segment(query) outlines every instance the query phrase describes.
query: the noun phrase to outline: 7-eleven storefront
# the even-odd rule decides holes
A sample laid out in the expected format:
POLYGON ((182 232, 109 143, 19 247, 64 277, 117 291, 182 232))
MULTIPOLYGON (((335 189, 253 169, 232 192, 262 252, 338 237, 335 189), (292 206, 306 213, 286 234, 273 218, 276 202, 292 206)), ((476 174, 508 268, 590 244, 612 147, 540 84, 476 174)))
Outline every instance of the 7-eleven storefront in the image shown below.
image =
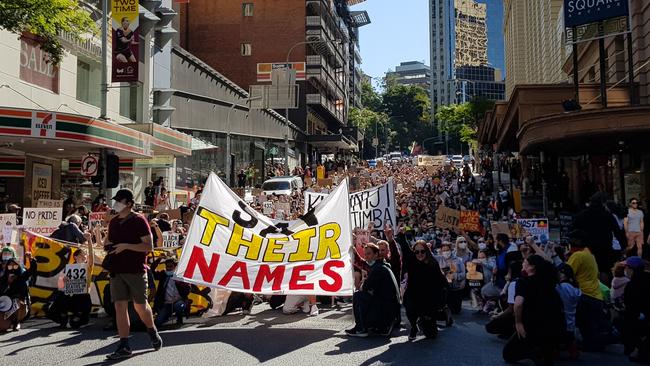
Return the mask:
MULTIPOLYGON (((173 177, 175 156, 190 156, 191 137, 161 126, 144 131, 143 125, 121 125, 89 117, 65 113, 0 107, 0 197, 7 197, 7 201, 17 203, 23 207, 35 206, 37 198, 64 199, 69 191, 73 191, 78 203, 89 204, 99 192, 89 178, 81 176, 81 159, 89 154, 99 156, 102 148, 120 157, 120 188, 131 188, 138 196, 152 177, 152 167, 147 162, 165 156, 168 162, 171 156, 172 163, 157 171, 158 176, 173 177), (138 161, 149 167, 145 169, 137 169, 138 161), (167 135, 176 137, 171 139, 167 135)), ((173 184, 174 179, 165 179, 173 184)), ((167 186, 172 191, 174 186, 167 186)))

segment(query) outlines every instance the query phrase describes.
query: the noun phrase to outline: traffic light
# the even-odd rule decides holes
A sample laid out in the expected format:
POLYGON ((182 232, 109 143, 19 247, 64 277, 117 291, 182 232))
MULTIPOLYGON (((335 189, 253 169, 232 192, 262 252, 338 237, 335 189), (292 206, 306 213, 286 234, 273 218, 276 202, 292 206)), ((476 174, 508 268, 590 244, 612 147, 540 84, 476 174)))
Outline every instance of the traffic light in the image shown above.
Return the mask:
POLYGON ((115 188, 119 186, 119 156, 111 154, 106 156, 106 188, 115 188))

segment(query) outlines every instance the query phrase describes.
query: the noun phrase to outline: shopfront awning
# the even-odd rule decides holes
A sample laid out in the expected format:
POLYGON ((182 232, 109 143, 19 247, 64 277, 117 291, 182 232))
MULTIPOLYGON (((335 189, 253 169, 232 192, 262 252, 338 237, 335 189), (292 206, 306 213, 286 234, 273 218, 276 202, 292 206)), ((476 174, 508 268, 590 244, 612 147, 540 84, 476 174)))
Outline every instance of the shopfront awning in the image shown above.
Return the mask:
POLYGON ((191 155, 192 147, 192 136, 186 134, 170 128, 153 123, 146 123, 142 124, 131 124, 125 125, 131 128, 149 135, 152 136, 151 145, 154 155, 163 155, 186 156, 191 155))
POLYGON ((308 143, 321 152, 336 152, 337 149, 342 150, 353 150, 357 151, 358 147, 356 143, 345 136, 341 134, 337 134, 333 135, 307 135, 307 143, 308 143))
POLYGON ((156 137, 133 129, 126 126, 86 116, 66 113, 37 110, 0 107, 0 148, 10 150, 13 155, 29 154, 49 158, 61 158, 82 157, 90 153, 98 153, 101 148, 106 148, 123 158, 145 158, 153 156, 152 146, 156 137))

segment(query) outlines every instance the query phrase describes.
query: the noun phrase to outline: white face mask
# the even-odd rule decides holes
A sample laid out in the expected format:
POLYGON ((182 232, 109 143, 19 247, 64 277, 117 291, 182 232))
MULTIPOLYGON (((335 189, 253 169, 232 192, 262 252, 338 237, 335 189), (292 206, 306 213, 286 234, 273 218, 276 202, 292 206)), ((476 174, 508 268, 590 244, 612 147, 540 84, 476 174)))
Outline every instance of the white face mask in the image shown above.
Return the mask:
POLYGON ((451 252, 447 251, 443 251, 442 254, 442 256, 446 259, 450 258, 451 256, 451 252))
POLYGON ((478 243, 479 250, 485 250, 487 247, 485 243, 478 243))
POLYGON ((127 206, 124 204, 120 202, 116 202, 113 206, 113 209, 118 213, 122 212, 127 206))
POLYGON ((467 243, 465 242, 459 242, 458 244, 458 248, 460 249, 464 249, 463 250, 467 248, 467 243))

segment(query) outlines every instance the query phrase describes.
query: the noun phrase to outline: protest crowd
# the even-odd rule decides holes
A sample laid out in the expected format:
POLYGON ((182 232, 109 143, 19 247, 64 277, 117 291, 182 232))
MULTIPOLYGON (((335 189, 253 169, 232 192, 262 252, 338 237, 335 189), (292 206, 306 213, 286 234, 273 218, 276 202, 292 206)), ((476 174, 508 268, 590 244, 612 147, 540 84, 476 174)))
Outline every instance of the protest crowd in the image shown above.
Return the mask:
MULTIPOLYGON (((436 338, 441 327, 453 327, 455 314, 472 311, 484 317, 486 335, 504 339, 503 358, 507 363, 528 359, 551 365, 556 359, 579 359, 580 352, 597 352, 622 342, 625 356, 636 362, 650 362, 650 276, 644 254, 649 239, 644 232, 644 212, 633 198, 627 211, 600 194, 591 197, 588 207, 576 215, 571 230, 551 239, 548 219, 516 210, 510 190, 493 184, 490 162, 481 162, 482 170, 465 165, 419 166, 405 162, 373 166, 340 162, 294 169, 304 185, 289 195, 265 195, 260 187, 251 187, 255 171, 242 170, 237 183, 241 209, 255 219, 242 202, 274 221, 273 230, 289 230, 277 221, 310 220, 329 195, 334 195, 342 183, 349 186, 350 232, 339 234, 351 236, 352 296, 324 296, 332 282, 320 281, 320 291, 296 291, 287 295, 250 290, 236 291, 223 286, 208 288, 178 276, 177 267, 188 268, 186 257, 197 262, 187 238, 198 217, 215 221, 215 214, 203 209, 201 188, 188 203, 174 209, 161 182, 150 182, 141 206, 129 190, 121 190, 113 197, 98 196, 90 208, 76 205, 72 198, 63 202, 61 225, 48 235, 30 232, 25 226, 25 209, 13 204, 1 208, 3 217, 13 215, 3 231, 2 266, 0 270, 0 331, 17 330, 30 317, 45 316, 63 327, 83 328, 101 309, 111 320, 105 328, 118 330, 120 341, 110 360, 130 357, 129 329, 146 329, 155 350, 164 345, 157 328, 167 326, 171 318, 180 326, 188 316, 219 316, 238 312, 247 315, 262 302, 287 314, 303 312, 316 317, 322 308, 351 302, 355 324, 345 332, 351 337, 388 336, 405 326, 412 341, 419 337, 436 338), (52 270, 52 278, 42 278, 45 253, 56 243, 65 261, 52 270), (44 287, 53 289, 48 296, 41 295, 44 287), (106 286, 95 286, 100 279, 106 286)), ((199 258, 194 273, 210 270, 204 255, 199 258)), ((336 285, 338 276, 326 271, 339 265, 331 260, 323 270, 336 285)), ((240 239, 249 257, 256 243, 240 239)), ((320 229, 321 242, 330 229, 320 229)), ((285 174, 278 166, 273 175, 285 174)))

